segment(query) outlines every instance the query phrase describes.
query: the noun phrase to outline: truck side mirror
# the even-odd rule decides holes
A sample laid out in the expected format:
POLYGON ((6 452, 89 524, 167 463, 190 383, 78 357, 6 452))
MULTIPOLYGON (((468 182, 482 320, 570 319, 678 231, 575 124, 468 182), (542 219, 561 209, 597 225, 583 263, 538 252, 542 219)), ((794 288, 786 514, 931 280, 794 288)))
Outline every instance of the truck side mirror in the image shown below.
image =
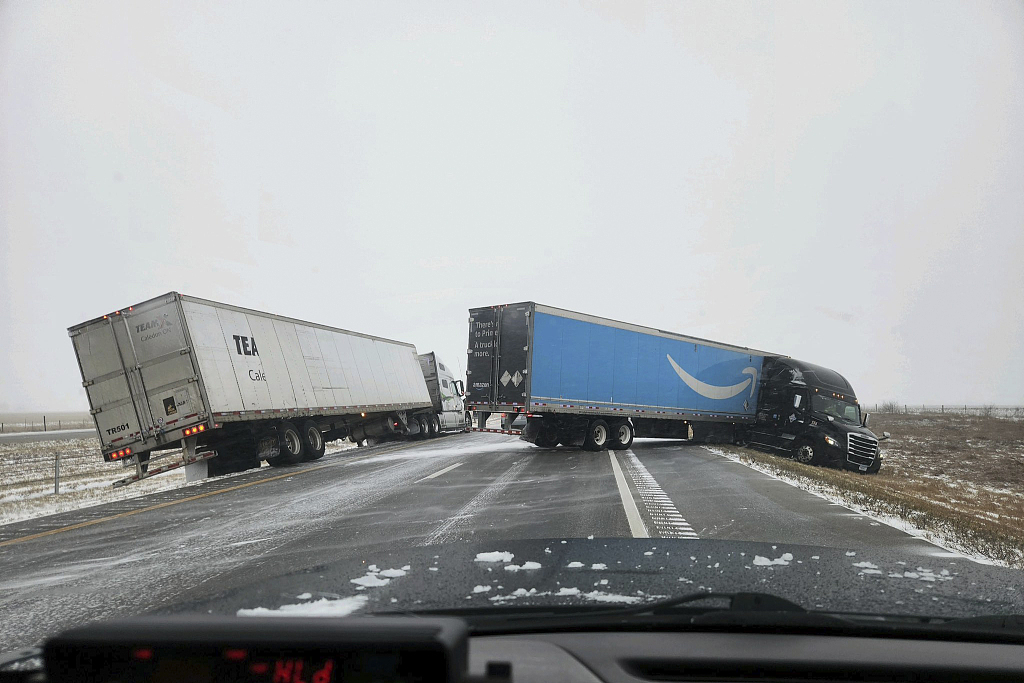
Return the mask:
POLYGON ((885 439, 889 439, 891 435, 890 434, 888 431, 883 431, 882 435, 882 439, 885 440, 885 439))
POLYGON ((863 418, 863 422, 862 424, 865 428, 868 427, 869 419, 871 414, 869 413, 865 413, 863 418))
POLYGON ((465 396, 465 391, 464 384, 462 380, 455 380, 454 382, 457 392, 459 396, 465 396))

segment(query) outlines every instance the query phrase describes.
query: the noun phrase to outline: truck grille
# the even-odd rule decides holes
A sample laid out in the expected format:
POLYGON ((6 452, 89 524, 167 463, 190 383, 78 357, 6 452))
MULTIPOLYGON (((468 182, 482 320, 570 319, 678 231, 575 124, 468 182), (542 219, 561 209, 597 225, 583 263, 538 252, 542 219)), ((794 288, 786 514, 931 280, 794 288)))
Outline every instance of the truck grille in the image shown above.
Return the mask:
POLYGON ((849 462, 858 465, 871 465, 877 455, 878 447, 878 440, 862 434, 848 433, 848 446, 847 453, 849 462))

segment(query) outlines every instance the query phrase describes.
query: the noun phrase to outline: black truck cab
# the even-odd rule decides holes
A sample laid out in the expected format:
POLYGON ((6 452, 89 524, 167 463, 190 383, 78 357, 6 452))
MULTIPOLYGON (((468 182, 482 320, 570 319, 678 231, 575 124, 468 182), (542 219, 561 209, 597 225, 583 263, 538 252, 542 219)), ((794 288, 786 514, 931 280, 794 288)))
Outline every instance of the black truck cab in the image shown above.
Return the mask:
POLYGON ((863 413, 850 383, 839 373, 819 366, 789 358, 770 357, 765 359, 762 370, 756 421, 748 430, 747 438, 752 445, 790 453, 801 463, 851 469, 868 473, 877 472, 882 464, 878 446, 879 438, 867 427, 868 415, 863 413))

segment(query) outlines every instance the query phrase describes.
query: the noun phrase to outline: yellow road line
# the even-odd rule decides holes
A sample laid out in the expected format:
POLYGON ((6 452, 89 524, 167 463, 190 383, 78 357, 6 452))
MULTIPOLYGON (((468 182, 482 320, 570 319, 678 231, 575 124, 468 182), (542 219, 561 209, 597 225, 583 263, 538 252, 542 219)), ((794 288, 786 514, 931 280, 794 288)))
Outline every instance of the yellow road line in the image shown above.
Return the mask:
MULTIPOLYGON (((78 529, 134 515, 205 498, 246 488, 260 484, 330 467, 337 463, 330 463, 294 471, 222 489, 216 490, 181 499, 162 503, 101 518, 4 541, 0 541, 0 547, 6 546, 78 529)), ((360 457, 360 459, 368 458, 376 455, 390 453, 408 448, 419 444, 405 444, 398 447, 360 457)))

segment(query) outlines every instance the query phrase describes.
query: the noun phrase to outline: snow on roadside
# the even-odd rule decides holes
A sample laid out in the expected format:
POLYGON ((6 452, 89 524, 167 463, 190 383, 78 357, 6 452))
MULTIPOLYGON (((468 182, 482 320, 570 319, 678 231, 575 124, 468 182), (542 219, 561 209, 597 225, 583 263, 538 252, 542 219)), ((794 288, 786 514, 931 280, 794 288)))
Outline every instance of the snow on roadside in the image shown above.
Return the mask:
POLYGON ((788 476, 766 465, 753 460, 743 458, 738 454, 716 446, 704 445, 703 448, 711 453, 735 462, 832 503, 843 506, 855 513, 892 527, 909 535, 928 542, 948 552, 965 558, 980 564, 1010 567, 1008 563, 998 561, 988 557, 962 549, 954 539, 938 533, 918 528, 907 520, 873 511, 855 503, 832 486, 822 485, 788 476))
MULTIPOLYGON (((0 443, 0 525, 76 510, 199 484, 205 481, 236 476, 241 473, 224 475, 186 484, 183 468, 144 479, 124 487, 114 488, 112 483, 131 474, 133 470, 120 464, 103 462, 97 438, 63 440, 19 443, 0 443), (54 494, 54 463, 56 454, 60 455, 60 493, 54 494)), ((327 445, 326 453, 330 454, 356 447, 347 441, 335 441, 327 445)))

